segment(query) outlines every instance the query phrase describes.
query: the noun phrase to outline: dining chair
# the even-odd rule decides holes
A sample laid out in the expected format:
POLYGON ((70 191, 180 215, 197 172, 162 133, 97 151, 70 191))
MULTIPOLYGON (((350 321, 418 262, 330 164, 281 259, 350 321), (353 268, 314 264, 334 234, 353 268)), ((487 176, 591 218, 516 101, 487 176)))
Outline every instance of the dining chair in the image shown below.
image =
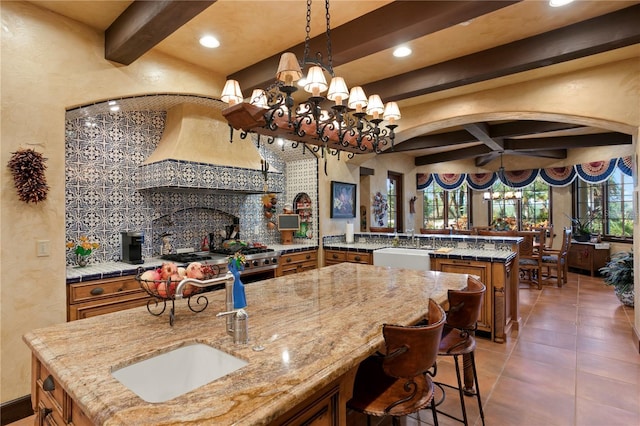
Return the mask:
POLYGON ((572 234, 571 229, 564 229, 561 248, 558 250, 545 249, 542 254, 542 273, 545 278, 545 281, 555 278, 557 286, 560 287, 567 284, 568 268, 568 254, 571 243, 572 234), (556 273, 555 275, 550 275, 554 269, 556 273))
POLYGON ((542 262, 542 252, 539 250, 545 246, 535 246, 536 240, 540 241, 544 232, 543 228, 535 231, 521 231, 517 232, 517 236, 524 238, 519 245, 518 249, 519 255, 519 282, 534 285, 541 290, 542 262))

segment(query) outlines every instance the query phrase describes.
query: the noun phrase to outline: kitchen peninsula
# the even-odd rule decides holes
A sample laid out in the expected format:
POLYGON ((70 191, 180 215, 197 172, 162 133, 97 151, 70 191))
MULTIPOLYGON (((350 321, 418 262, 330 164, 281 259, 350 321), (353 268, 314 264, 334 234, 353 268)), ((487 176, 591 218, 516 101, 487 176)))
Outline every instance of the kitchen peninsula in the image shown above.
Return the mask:
MULTIPOLYGON (((109 425, 228 424, 291 424, 316 416, 325 416, 332 424, 344 424, 346 420, 345 404, 350 396, 354 374, 359 362, 382 346, 381 326, 385 323, 412 324, 421 319, 426 312, 429 298, 445 304, 447 290, 465 288, 467 275, 427 271, 400 270, 368 265, 345 263, 259 282, 246 287, 248 305, 250 341, 248 345, 236 345, 225 329, 225 319, 215 317, 224 307, 224 292, 207 293, 209 307, 199 314, 189 311, 184 300, 176 301, 176 321, 171 328, 166 314, 156 318, 141 307, 35 330, 23 337, 34 354, 32 394, 35 408, 39 416, 54 416, 54 420, 65 423, 109 425), (110 375, 112 370, 193 342, 208 344, 248 362, 245 367, 188 393, 162 403, 146 403, 110 375), (42 406, 54 399, 53 407, 42 406), (51 382, 58 385, 51 392, 51 382), (49 386, 44 386, 50 373, 49 386)), ((180 368, 180 365, 170 365, 165 368, 180 368)))

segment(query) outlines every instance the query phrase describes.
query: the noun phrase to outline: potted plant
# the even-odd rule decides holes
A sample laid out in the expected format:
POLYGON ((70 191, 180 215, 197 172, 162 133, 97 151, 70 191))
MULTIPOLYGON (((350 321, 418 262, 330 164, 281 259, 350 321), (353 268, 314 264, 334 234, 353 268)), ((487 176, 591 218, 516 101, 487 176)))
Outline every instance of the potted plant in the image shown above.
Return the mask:
POLYGON ((633 251, 624 251, 613 254, 610 261, 603 267, 598 270, 603 275, 605 284, 614 286, 615 293, 619 300, 625 305, 634 307, 634 296, 633 251))
POLYGON ((589 226, 593 219, 590 219, 584 222, 583 222, 578 218, 571 218, 572 223, 574 228, 573 239, 580 242, 585 242, 590 241, 591 237, 591 231, 589 226))

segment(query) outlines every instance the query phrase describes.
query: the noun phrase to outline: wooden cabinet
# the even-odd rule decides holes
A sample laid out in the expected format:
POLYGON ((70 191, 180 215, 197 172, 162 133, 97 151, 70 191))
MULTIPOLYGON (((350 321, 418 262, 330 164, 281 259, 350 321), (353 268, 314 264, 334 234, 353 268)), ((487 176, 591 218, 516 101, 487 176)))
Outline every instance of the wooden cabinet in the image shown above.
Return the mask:
MULTIPOLYGON (((513 260, 505 263, 443 258, 431 258, 432 270, 445 272, 469 274, 478 276, 486 287, 483 307, 478 322, 478 331, 490 333, 492 339, 500 344, 504 342, 513 325, 518 319, 517 298, 513 296, 514 275, 512 273, 513 260)), ((515 290, 517 292, 517 282, 515 290)))
POLYGON ((580 242, 572 241, 568 254, 568 264, 569 268, 572 268, 589 271, 592 277, 601 267, 605 266, 609 259, 609 250, 608 246, 587 242, 580 242), (607 247, 605 248, 595 248, 597 247, 607 247))
POLYGON ((359 252, 340 250, 324 249, 324 265, 327 266, 335 264, 344 262, 355 263, 368 264, 372 264, 372 254, 367 252, 359 252))
POLYGON ((133 275, 129 276, 113 278, 69 284, 67 286, 67 320, 71 321, 144 305, 150 297, 140 286, 133 275))
POLYGON ((307 251, 283 254, 280 258, 280 262, 276 272, 277 276, 293 274, 317 268, 318 264, 318 254, 317 250, 309 250, 307 251))
POLYGON ((35 425, 61 425, 72 424, 78 426, 88 426, 92 424, 76 403, 68 395, 56 379, 38 359, 34 354, 32 357, 32 404, 36 417, 35 425))

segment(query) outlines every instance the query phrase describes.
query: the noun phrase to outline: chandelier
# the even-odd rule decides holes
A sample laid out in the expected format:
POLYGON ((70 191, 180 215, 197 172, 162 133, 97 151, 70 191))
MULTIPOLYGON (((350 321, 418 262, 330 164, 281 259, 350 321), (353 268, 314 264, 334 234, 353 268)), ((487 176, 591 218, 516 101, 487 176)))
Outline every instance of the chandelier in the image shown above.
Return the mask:
POLYGON ((277 137, 294 141, 294 146, 300 143, 313 145, 312 150, 317 153, 323 147, 334 155, 346 150, 351 158, 356 153, 381 153, 383 146, 389 145, 393 150, 396 123, 401 117, 397 102, 388 102, 385 106, 377 93, 367 98, 362 87, 358 86, 348 89, 343 77, 335 77, 332 62, 330 27, 329 0, 325 0, 327 48, 327 64, 323 64, 321 52, 316 53, 315 58, 309 55, 311 7, 311 0, 307 0, 306 33, 303 58, 300 62, 292 52, 282 53, 276 75, 276 81, 266 89, 254 89, 249 101, 245 101, 238 82, 234 80, 227 80, 221 96, 222 101, 230 105, 221 112, 230 125, 232 142, 234 129, 241 130, 241 138, 245 139, 249 132, 258 134, 258 145, 262 134, 268 137, 267 142, 272 144, 277 137), (305 101, 295 104, 293 93, 297 91, 296 82, 300 82, 302 71, 306 66, 310 66, 302 86, 311 96, 305 101), (326 81, 325 72, 331 76, 330 85, 326 81), (322 94, 327 91, 326 97, 322 94))
MULTIPOLYGON (((518 200, 522 198, 522 189, 518 189, 514 191, 495 192, 489 191, 483 193, 483 200, 498 200, 502 199, 509 200, 518 200)), ((516 186, 510 182, 506 174, 503 164, 503 154, 501 151, 500 156, 500 166, 497 172, 498 177, 502 183, 508 187, 513 188, 516 186)))

